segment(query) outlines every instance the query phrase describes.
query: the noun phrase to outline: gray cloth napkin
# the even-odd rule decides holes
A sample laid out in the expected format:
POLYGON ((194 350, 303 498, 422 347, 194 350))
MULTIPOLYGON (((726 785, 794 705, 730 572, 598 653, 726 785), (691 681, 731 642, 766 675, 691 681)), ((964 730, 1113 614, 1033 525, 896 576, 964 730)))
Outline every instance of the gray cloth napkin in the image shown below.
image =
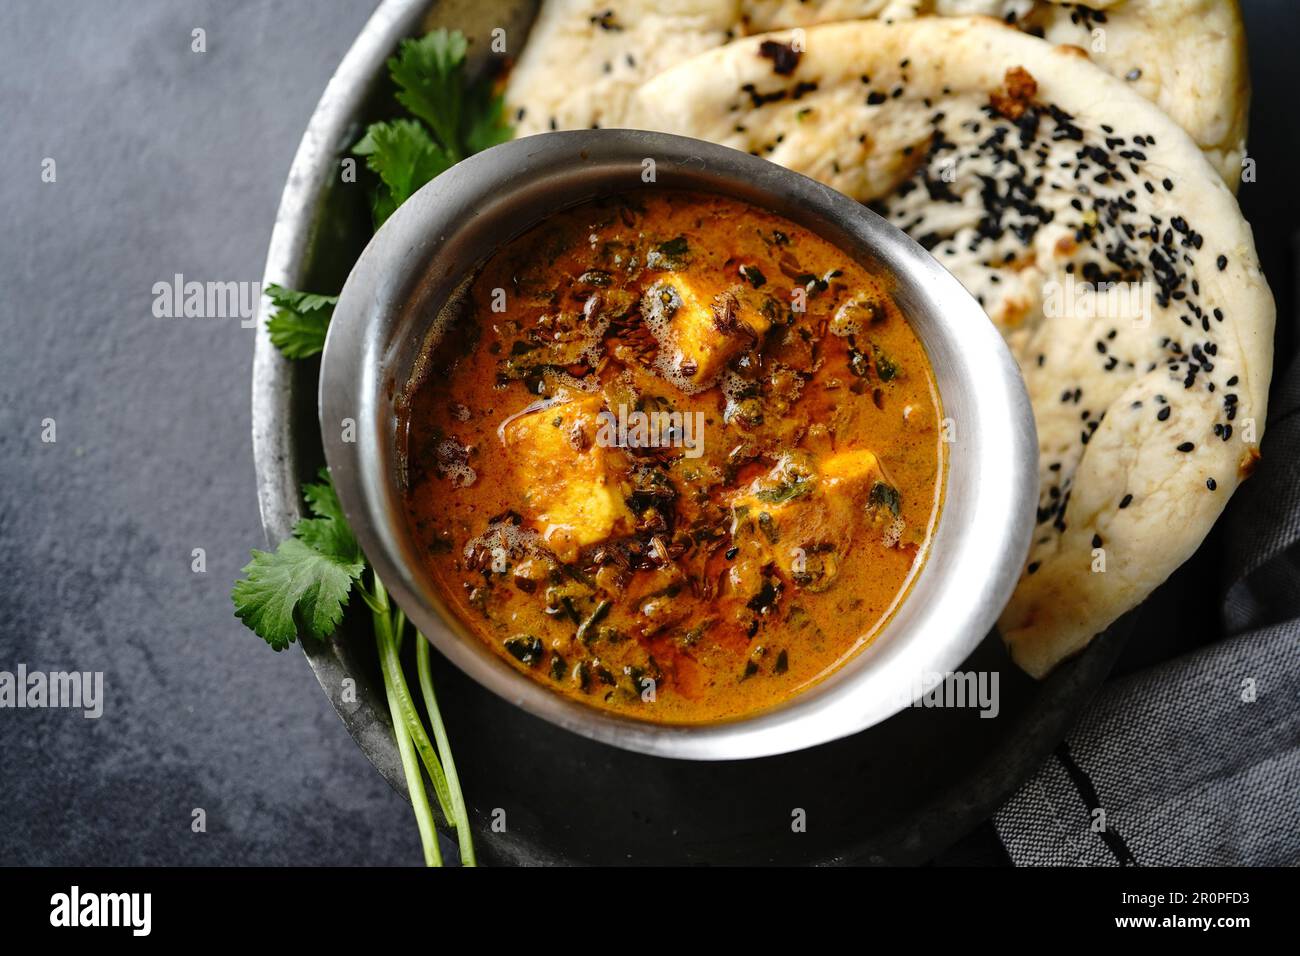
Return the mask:
POLYGON ((1106 684, 1067 739, 994 818, 995 829, 1013 862, 1019 865, 1300 865, 1300 360, 1274 389, 1259 468, 1237 493, 1225 516, 1223 628, 1227 637, 1200 650, 1106 684))

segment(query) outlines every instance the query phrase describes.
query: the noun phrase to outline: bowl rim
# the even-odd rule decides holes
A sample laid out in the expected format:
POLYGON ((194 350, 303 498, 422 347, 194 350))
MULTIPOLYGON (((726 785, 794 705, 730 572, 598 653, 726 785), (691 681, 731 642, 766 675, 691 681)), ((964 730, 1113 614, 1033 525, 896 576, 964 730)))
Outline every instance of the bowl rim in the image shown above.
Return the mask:
POLYGON ((907 706, 927 690, 926 681, 954 671, 988 633, 1018 580, 1029 543, 1037 502, 1037 442, 1032 411, 1018 367, 984 311, 954 277, 913 240, 865 207, 819 183, 748 154, 701 141, 645 131, 588 130, 548 133, 511 141, 471 157, 439 176, 404 204, 373 237, 352 269, 331 322, 320 371, 318 411, 325 453, 345 514, 373 567, 409 618, 448 659, 482 686, 543 719, 598 741, 652 755, 705 760, 753 758, 803 749, 864 730, 907 706), (647 157, 655 159, 655 189, 705 189, 754 202, 800 223, 886 271, 934 366, 945 410, 958 412, 958 444, 975 447, 975 454, 950 453, 945 500, 927 559, 897 611, 874 640, 822 680, 771 709, 730 721, 670 726, 628 718, 564 697, 508 665, 451 615, 403 549, 404 520, 392 488, 391 405, 382 396, 404 386, 386 368, 410 323, 425 321, 492 249, 562 208, 633 187, 647 157), (355 420, 355 441, 344 440, 337 422, 355 420))

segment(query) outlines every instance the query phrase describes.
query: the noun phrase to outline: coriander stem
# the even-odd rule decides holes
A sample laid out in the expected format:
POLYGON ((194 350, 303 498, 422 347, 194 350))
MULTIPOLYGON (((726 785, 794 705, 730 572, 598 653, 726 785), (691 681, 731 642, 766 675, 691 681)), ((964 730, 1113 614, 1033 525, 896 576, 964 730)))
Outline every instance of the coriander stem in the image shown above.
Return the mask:
POLYGON ((457 833, 462 866, 477 866, 467 809, 447 734, 435 696, 430 666, 430 652, 428 640, 417 629, 417 666, 420 688, 446 776, 457 833))
POLYGON ((404 613, 400 608, 394 607, 392 629, 395 649, 400 653, 403 641, 406 618, 404 613))
MULTIPOLYGON (((387 639, 381 647, 381 666, 386 688, 395 696, 403 724, 428 773, 438 803, 448 827, 456 827, 449 787, 437 754, 420 718, 406 681, 397 649, 398 642, 393 629, 394 622, 391 613, 376 615, 376 627, 382 627, 387 639)), ((385 607, 389 606, 387 594, 378 576, 372 573, 376 600, 385 607)))
MULTIPOLYGON (((397 658, 391 637, 388 614, 372 611, 376 642, 381 662, 385 662, 385 690, 408 790, 419 830, 426 866, 441 866, 442 862, 434 819, 410 736, 404 723, 399 700, 388 678, 387 661, 397 658)), ((382 584, 376 576, 375 581, 376 594, 382 603, 388 602, 382 584)))

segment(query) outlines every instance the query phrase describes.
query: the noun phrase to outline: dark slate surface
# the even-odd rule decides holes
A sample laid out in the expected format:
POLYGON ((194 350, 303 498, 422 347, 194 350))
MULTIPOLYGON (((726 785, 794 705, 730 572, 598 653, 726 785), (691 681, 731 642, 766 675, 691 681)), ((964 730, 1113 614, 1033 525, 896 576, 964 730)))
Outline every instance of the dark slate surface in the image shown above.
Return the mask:
MULTIPOLYGON (((99 721, 65 711, 0 710, 0 863, 417 863, 420 857, 409 808, 375 774, 339 724, 298 651, 273 655, 232 618, 227 593, 251 546, 261 546, 248 431, 252 334, 233 319, 154 319, 152 286, 178 272, 197 280, 259 280, 279 194, 297 143, 321 89, 372 7, 366 0, 82 1, 51 7, 33 3, 0 5, 0 110, 7 138, 0 165, 0 668, 103 670, 107 704, 99 721), (208 53, 189 50, 194 27, 207 29, 208 53), (57 183, 40 182, 43 158, 57 160, 57 183), (207 573, 191 572, 191 550, 206 549, 207 573), (192 810, 206 810, 208 832, 191 833, 192 810), (57 421, 57 443, 39 440, 44 418, 57 421)), ((1246 0, 1255 87, 1251 149, 1259 164, 1259 184, 1244 187, 1242 199, 1279 301, 1279 352, 1288 355, 1293 338, 1289 243, 1300 211, 1289 173, 1300 146, 1288 96, 1297 83, 1292 45, 1300 15, 1294 0, 1246 0)), ((1180 640, 1134 642, 1128 669, 1213 637, 1213 613, 1199 635, 1179 628, 1180 640)), ((1003 856, 986 828, 955 848, 942 862, 992 862, 1003 856)), ((1204 552, 1180 580, 1213 579, 1204 552)))
POLYGON ((233 619, 227 591, 253 546, 261 546, 249 433, 249 396, 253 333, 233 319, 158 320, 152 316, 152 285, 178 272, 198 280, 259 280, 279 195, 303 129, 328 78, 373 7, 367 2, 108 2, 84 0, 59 7, 13 3, 0 5, 0 107, 8 145, 0 154, 0 561, 0 668, 103 670, 107 705, 99 721, 64 711, 0 710, 0 863, 416 863, 421 859, 410 810, 371 768, 339 723, 297 648, 276 656, 233 619), (193 28, 207 30, 208 53, 190 52, 193 28), (57 183, 40 182, 42 158, 57 160, 57 183), (191 549, 206 548, 207 573, 191 572, 191 549), (57 443, 40 443, 41 420, 57 421, 57 443), (195 807, 206 809, 208 833, 190 832, 195 807))

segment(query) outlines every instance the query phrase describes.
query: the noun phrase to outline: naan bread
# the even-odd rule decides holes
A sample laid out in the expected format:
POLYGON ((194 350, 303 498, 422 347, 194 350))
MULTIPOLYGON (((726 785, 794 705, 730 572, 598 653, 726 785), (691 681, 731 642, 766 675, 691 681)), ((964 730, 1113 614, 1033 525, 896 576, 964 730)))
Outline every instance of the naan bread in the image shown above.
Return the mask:
POLYGON ((1237 202, 1194 142, 1156 106, 1071 47, 1058 47, 987 19, 926 18, 895 23, 860 21, 809 28, 804 50, 778 74, 768 43, 790 43, 790 33, 742 39, 664 72, 638 90, 634 103, 638 125, 707 139, 765 156, 871 203, 925 246, 975 294, 1006 338, 1026 377, 1038 427, 1041 483, 1038 526, 1023 577, 999 624, 1014 657, 1029 673, 1041 676, 1142 600, 1195 550, 1258 455, 1270 378, 1274 304, 1237 202), (1103 310, 1083 298, 1089 283, 1128 282, 1103 310))
POLYGON ((508 87, 507 100, 515 112, 524 111, 517 128, 520 136, 556 128, 628 125, 624 108, 631 89, 681 60, 745 34, 862 18, 902 20, 924 15, 989 15, 1056 44, 1077 45, 1098 64, 1162 108, 1192 136, 1234 191, 1241 175, 1249 98, 1243 29, 1235 0, 1092 0, 1088 6, 1056 0, 685 0, 610 4, 605 0, 546 0, 508 87))
POLYGON ((697 53, 720 46, 733 38, 737 21, 736 0, 627 0, 615 4, 605 0, 548 0, 543 5, 508 81, 505 97, 518 137, 549 130, 623 126, 627 100, 642 81, 697 53))

